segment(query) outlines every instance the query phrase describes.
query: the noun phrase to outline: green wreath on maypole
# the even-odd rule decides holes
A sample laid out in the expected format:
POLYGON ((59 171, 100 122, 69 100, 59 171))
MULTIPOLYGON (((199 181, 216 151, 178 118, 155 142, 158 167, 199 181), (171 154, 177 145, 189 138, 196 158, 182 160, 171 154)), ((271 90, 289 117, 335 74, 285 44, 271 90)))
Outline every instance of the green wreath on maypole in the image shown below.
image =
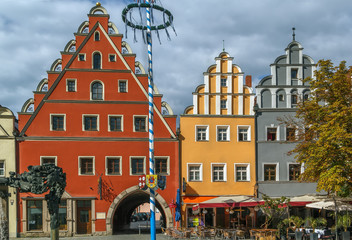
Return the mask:
POLYGON ((163 23, 158 25, 151 25, 150 28, 151 31, 155 31, 160 44, 161 43, 160 39, 159 30, 165 30, 168 40, 171 40, 170 35, 167 29, 169 27, 171 27, 176 35, 176 31, 173 24, 173 16, 171 12, 163 7, 155 4, 153 0, 151 4, 147 2, 142 3, 137 0, 137 3, 132 3, 128 5, 123 9, 122 14, 122 19, 125 24, 125 35, 127 39, 127 30, 130 26, 134 31, 134 41, 137 42, 136 35, 136 30, 142 30, 142 36, 145 43, 146 43, 145 33, 143 32, 147 30, 147 25, 143 24, 142 14, 141 10, 149 8, 151 14, 150 18, 152 23, 154 24, 154 16, 153 12, 156 10, 162 13, 163 23), (138 8, 140 18, 140 22, 138 24, 132 16, 132 11, 138 8))

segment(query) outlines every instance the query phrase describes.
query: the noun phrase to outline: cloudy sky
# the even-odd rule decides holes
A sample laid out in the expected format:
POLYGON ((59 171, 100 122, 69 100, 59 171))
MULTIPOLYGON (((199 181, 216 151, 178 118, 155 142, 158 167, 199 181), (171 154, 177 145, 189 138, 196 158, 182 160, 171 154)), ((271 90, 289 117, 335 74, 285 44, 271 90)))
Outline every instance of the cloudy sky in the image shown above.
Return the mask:
MULTIPOLYGON (((304 53, 310 56, 316 61, 320 59, 332 59, 335 64, 345 59, 348 65, 352 65, 351 59, 352 55, 352 1, 348 0, 184 0, 163 0, 162 5, 173 13, 177 36, 169 29, 172 40, 168 41, 164 32, 161 33, 161 46, 154 37, 153 52, 154 80, 164 98, 171 106, 176 114, 181 114, 187 106, 192 105, 192 93, 198 85, 203 83, 203 74, 223 49, 223 39, 225 43, 225 49, 234 59, 234 63, 240 66, 245 74, 253 76, 254 85, 263 77, 270 74, 270 64, 280 55, 285 54, 284 50, 292 39, 292 27, 296 27, 296 39, 304 46, 304 53)), ((82 22, 88 20, 87 14, 94 5, 96 1, 80 0, 0 0, 0 104, 9 108, 16 114, 27 99, 31 98, 40 80, 47 76, 46 72, 53 62, 57 59, 68 41, 74 38, 74 34, 82 22)), ((121 17, 122 10, 131 0, 100 0, 110 15, 110 21, 114 22, 120 33, 125 33, 125 27, 121 17)), ((137 35, 138 43, 133 42, 133 32, 129 28, 127 41, 140 62, 147 68, 146 62, 147 58, 146 48, 140 35, 137 35)))

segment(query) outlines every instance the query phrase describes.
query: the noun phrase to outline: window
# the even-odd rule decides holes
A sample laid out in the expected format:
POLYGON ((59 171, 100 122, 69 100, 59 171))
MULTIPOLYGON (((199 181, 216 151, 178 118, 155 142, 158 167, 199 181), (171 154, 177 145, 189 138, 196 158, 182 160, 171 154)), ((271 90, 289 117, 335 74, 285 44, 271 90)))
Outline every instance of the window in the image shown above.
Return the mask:
POLYGON ((146 117, 144 116, 135 116, 134 119, 134 131, 137 132, 146 132, 146 117))
POLYGON ((65 116, 63 115, 51 115, 51 130, 54 131, 65 131, 65 116))
POLYGON ((155 160, 155 172, 156 170, 155 174, 167 175, 169 174, 168 167, 168 158, 166 157, 156 157, 155 160))
POLYGON ((295 181, 299 180, 299 177, 301 173, 301 168, 300 164, 289 164, 289 181, 295 181))
POLYGON ((41 163, 40 163, 41 165, 46 164, 55 164, 56 166, 57 162, 57 157, 53 156, 44 156, 46 157, 41 157, 40 159, 41 163))
POLYGON ((297 105, 298 99, 298 97, 296 93, 293 93, 291 96, 291 102, 292 106, 293 106, 297 105))
POLYGON ((226 87, 227 85, 227 79, 225 78, 221 78, 221 85, 222 87, 226 87))
POLYGON ((126 93, 128 91, 127 84, 127 80, 119 80, 118 83, 118 91, 122 93, 126 93))
POLYGON ((59 228, 59 230, 67 230, 67 200, 62 199, 60 200, 59 209, 59 217, 58 215, 60 225, 59 228))
POLYGON ((76 80, 72 79, 67 79, 66 82, 66 91, 69 92, 76 92, 76 80))
POLYGON ((122 116, 109 116, 109 131, 122 131, 122 116))
POLYGON ((237 182, 244 181, 250 181, 250 175, 249 168, 249 164, 235 164, 235 174, 236 174, 235 178, 237 182))
POLYGON ((247 126, 239 126, 238 129, 238 141, 250 141, 250 133, 249 129, 251 129, 247 126))
POLYGON ((222 99, 220 105, 221 109, 226 109, 227 107, 227 101, 225 98, 223 101, 222 99))
POLYGON ((196 141, 206 141, 210 140, 208 138, 208 127, 206 126, 196 126, 196 141))
POLYGON ((285 101, 284 94, 279 94, 278 96, 278 100, 282 102, 283 101, 285 101))
POLYGON ((5 161, 4 160, 0 160, 0 176, 5 176, 5 161))
POLYGON ((132 158, 131 159, 131 175, 141 175, 145 174, 145 158, 143 157, 134 157, 132 158))
POLYGON ((310 95, 309 91, 307 91, 303 93, 303 101, 308 101, 310 96, 310 95))
POLYGON ((86 55, 82 53, 78 54, 78 61, 86 61, 86 55))
POLYGON ((116 62, 116 55, 114 54, 109 54, 109 61, 112 62, 116 62))
POLYGON ((276 169, 277 165, 275 164, 265 164, 264 167, 264 181, 276 181, 276 169))
POLYGON ((100 35, 99 32, 95 32, 94 36, 94 40, 97 41, 101 40, 100 39, 100 35))
POLYGON ((296 134, 295 136, 296 129, 291 127, 287 127, 286 130, 286 141, 295 141, 296 139, 296 134))
POLYGON ((267 128, 267 141, 276 141, 277 137, 277 128, 267 128))
POLYGON ((228 126, 220 126, 222 127, 218 127, 217 130, 217 141, 229 141, 229 136, 228 132, 229 128, 228 126))
POLYGON ((79 160, 79 175, 94 175, 94 158, 92 157, 80 157, 79 160))
POLYGON ((91 86, 91 99, 94 100, 103 100, 103 87, 102 83, 98 82, 94 82, 91 86))
POLYGON ((106 157, 106 174, 109 175, 121 175, 121 158, 119 157, 106 157))
POLYGON ((98 52, 97 52, 93 54, 93 69, 101 69, 101 54, 98 52))
POLYGON ((27 224, 28 231, 37 230, 42 230, 43 224, 43 214, 42 201, 40 200, 28 200, 27 203, 27 218, 28 226, 27 224))
POLYGON ((98 131, 98 116, 91 116, 87 115, 89 116, 83 116, 83 126, 84 131, 98 131))
POLYGON ((226 181, 226 165, 224 164, 212 164, 212 180, 213 182, 217 182, 226 181))
POLYGON ((298 69, 291 69, 291 78, 293 79, 297 79, 298 77, 297 78, 298 73, 298 69))
POLYGON ((202 181, 202 165, 200 164, 188 164, 188 181, 202 181))

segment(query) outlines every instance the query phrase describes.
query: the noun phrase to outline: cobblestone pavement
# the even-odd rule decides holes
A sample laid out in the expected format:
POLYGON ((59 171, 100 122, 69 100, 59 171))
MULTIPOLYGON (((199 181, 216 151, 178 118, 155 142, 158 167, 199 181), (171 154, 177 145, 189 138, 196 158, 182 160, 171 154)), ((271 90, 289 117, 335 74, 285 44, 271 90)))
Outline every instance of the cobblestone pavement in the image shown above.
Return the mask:
MULTIPOLYGON (((96 240, 136 240, 148 240, 150 239, 150 235, 146 233, 137 234, 139 233, 135 234, 122 234, 107 236, 81 236, 69 237, 63 238, 65 237, 60 237, 60 239, 67 240, 96 240)), ((36 238, 9 238, 12 240, 32 239, 41 240, 50 240, 50 237, 46 237, 40 238, 34 237, 36 238)), ((158 233, 156 237, 157 240, 166 240, 168 236, 163 235, 162 233, 158 233)))

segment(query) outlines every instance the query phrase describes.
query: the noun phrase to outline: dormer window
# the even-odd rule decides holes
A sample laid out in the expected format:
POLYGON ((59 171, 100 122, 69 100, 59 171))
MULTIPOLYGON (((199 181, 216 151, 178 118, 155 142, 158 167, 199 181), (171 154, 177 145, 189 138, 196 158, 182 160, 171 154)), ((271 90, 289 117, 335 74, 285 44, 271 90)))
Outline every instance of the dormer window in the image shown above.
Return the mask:
POLYGON ((86 61, 86 55, 84 53, 80 53, 78 56, 78 60, 81 61, 86 61))
POLYGON ((99 32, 95 32, 94 36, 94 40, 97 41, 101 40, 100 39, 100 35, 99 32))
POLYGON ((101 54, 98 52, 97 52, 93 54, 93 69, 101 69, 101 54))

